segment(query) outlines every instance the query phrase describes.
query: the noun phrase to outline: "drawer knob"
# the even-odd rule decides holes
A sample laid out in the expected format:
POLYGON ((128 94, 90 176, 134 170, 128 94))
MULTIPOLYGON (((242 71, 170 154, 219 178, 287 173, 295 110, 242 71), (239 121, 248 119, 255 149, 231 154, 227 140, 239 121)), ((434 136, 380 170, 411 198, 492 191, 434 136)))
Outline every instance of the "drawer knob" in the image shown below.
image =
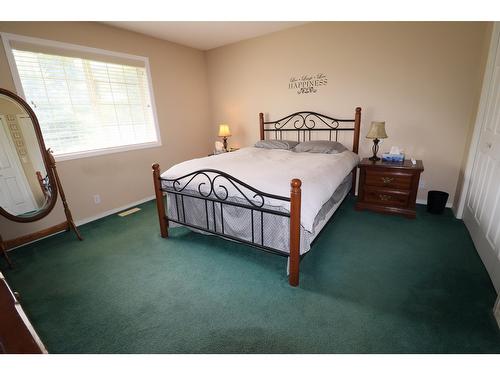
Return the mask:
POLYGON ((381 177, 382 182, 385 184, 391 184, 389 183, 393 182, 394 178, 390 177, 381 177))
POLYGON ((391 199, 391 196, 389 195, 383 194, 379 194, 379 199, 382 201, 387 201, 391 199))

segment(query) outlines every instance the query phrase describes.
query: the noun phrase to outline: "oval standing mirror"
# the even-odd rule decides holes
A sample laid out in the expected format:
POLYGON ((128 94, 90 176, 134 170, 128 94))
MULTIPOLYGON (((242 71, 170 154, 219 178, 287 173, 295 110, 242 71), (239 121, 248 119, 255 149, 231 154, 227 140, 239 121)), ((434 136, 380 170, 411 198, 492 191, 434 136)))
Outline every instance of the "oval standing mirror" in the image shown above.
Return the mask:
POLYGON ((26 223, 38 220, 48 215, 54 207, 59 192, 67 221, 23 236, 4 241, 0 233, 0 254, 3 255, 10 267, 14 267, 7 254, 7 250, 64 230, 73 230, 80 241, 82 238, 74 222, 57 172, 55 160, 45 146, 41 130, 35 114, 28 104, 21 98, 12 92, 0 88, 0 214, 10 220, 17 222, 26 223))
POLYGON ((52 158, 46 150, 38 121, 30 106, 20 97, 9 91, 0 88, 0 214, 11 220, 19 222, 29 222, 37 220, 45 216, 52 210, 57 198, 57 188, 52 171, 50 167, 52 158))

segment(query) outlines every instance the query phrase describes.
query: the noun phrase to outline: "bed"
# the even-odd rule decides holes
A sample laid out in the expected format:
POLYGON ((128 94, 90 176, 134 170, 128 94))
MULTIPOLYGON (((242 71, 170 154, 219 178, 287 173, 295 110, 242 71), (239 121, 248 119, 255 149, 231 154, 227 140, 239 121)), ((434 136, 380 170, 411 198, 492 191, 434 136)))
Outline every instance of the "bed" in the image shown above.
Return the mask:
POLYGON ((153 177, 161 237, 168 238, 168 227, 184 226, 201 233, 214 235, 288 258, 287 269, 290 286, 299 285, 299 262, 310 249, 311 245, 348 193, 355 190, 356 168, 359 161, 358 152, 361 115, 361 108, 357 107, 353 119, 338 119, 314 112, 296 112, 275 121, 265 121, 263 113, 259 114, 260 140, 294 140, 302 146, 312 140, 344 141, 353 139, 351 150, 333 153, 296 152, 292 150, 255 147, 246 147, 233 152, 185 161, 174 166, 161 174, 159 164, 153 164, 153 177))

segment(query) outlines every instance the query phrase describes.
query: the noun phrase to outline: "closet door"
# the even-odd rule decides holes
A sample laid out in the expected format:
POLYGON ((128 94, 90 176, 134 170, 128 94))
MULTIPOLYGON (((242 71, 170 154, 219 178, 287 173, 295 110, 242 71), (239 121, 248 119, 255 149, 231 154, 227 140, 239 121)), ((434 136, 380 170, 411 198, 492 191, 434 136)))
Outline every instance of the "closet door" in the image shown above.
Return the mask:
POLYGON ((495 24, 490 53, 491 64, 489 64, 490 73, 485 76, 489 82, 484 82, 488 87, 485 98, 481 100, 483 114, 480 126, 479 140, 477 146, 463 218, 474 242, 477 250, 492 280, 496 290, 500 293, 500 66, 499 25, 495 24))

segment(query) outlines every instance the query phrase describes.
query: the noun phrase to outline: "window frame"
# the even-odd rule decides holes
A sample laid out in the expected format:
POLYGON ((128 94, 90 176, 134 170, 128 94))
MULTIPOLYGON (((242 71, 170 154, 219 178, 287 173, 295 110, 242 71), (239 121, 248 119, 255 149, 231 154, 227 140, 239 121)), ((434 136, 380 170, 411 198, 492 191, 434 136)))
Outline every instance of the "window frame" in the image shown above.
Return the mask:
POLYGON ((56 161, 61 161, 77 159, 121 152, 157 147, 162 146, 160 129, 157 114, 152 80, 150 66, 148 57, 141 56, 101 49, 97 48, 62 42, 14 34, 1 32, 0 35, 6 54, 7 59, 16 90, 18 95, 26 100, 26 98, 11 46, 10 42, 13 41, 25 42, 41 46, 54 47, 80 52, 84 52, 116 57, 124 59, 139 61, 143 63, 145 67, 153 117, 155 136, 156 134, 156 141, 148 142, 90 150, 54 155, 56 161))

